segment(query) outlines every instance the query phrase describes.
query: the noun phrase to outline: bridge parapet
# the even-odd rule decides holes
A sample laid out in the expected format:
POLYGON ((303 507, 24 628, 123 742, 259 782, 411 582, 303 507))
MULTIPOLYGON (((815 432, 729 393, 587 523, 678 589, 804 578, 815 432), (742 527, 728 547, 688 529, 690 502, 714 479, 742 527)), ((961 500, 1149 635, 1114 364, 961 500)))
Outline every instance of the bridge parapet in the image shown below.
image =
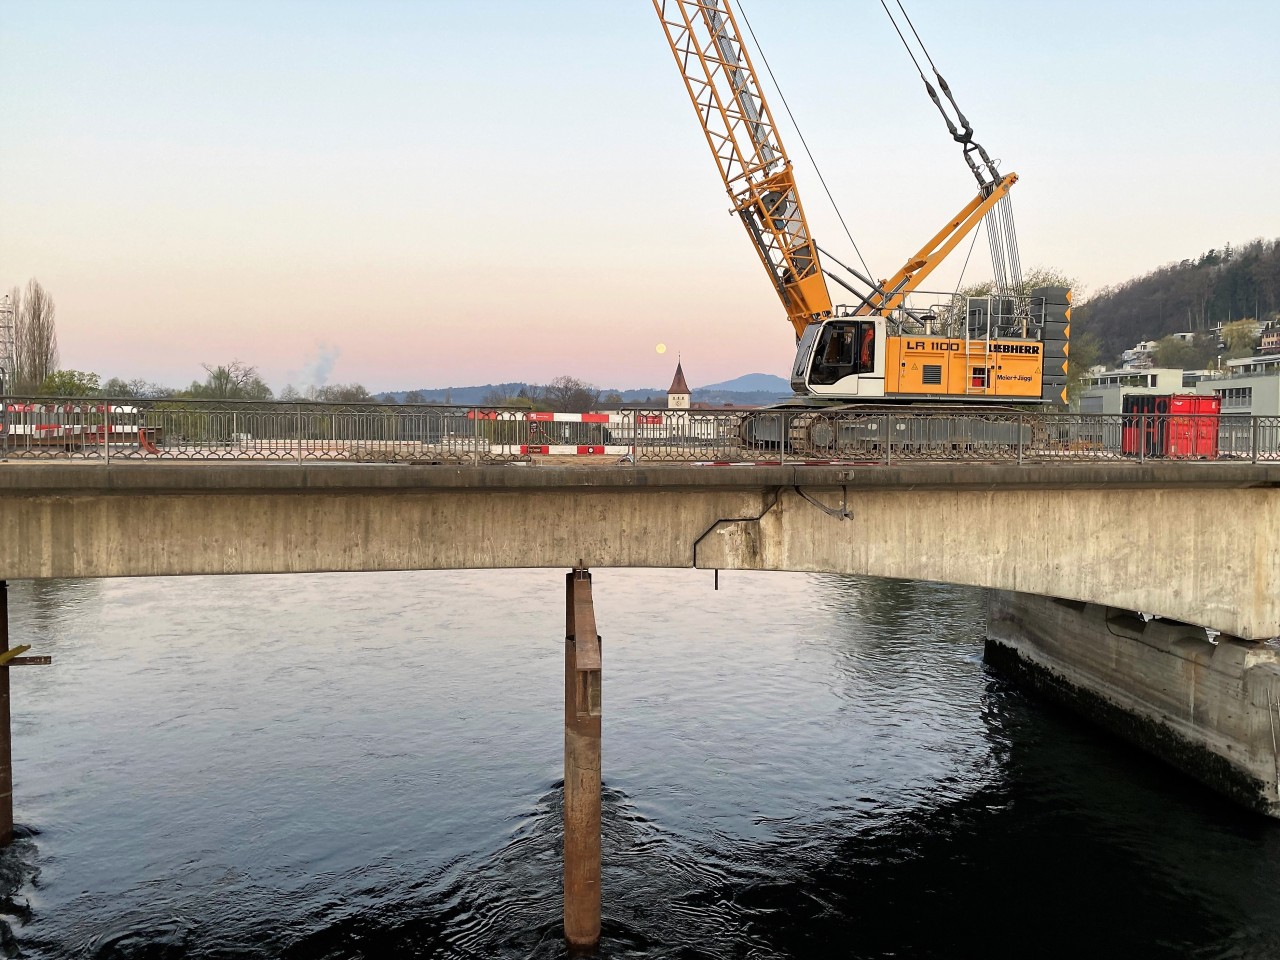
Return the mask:
POLYGON ((1280 418, 1239 415, 1148 413, 1120 415, 1052 413, 999 409, 888 407, 871 410, 632 409, 587 413, 561 413, 516 407, 473 407, 369 402, 354 404, 264 401, 8 399, 0 412, 0 455, 17 459, 111 460, 218 460, 296 462, 373 462, 479 464, 573 457, 604 462, 778 462, 849 461, 891 464, 896 461, 1081 462, 1158 459, 1280 462, 1280 418))

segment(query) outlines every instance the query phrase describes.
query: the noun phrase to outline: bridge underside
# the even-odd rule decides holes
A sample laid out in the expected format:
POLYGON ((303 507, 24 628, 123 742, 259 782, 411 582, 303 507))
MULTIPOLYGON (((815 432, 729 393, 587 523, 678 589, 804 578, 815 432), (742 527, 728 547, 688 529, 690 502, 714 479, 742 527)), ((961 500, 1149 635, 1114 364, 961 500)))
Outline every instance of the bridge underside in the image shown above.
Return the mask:
POLYGON ((460 468, 366 465, 144 464, 102 466, 85 464, 13 465, 0 471, 0 579, 532 567, 681 567, 850 573, 946 582, 1073 599, 1196 623, 1249 640, 1280 636, 1280 466, 1243 464, 1056 465, 926 464, 896 466, 584 468, 520 467, 460 468))

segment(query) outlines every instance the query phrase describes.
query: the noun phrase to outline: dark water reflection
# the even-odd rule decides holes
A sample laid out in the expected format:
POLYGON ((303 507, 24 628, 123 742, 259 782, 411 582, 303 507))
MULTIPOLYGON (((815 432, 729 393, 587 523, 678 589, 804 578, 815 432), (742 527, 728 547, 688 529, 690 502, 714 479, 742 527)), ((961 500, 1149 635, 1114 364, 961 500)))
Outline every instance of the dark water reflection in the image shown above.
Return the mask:
MULTIPOLYGON (((55 655, 55 667, 14 672, 16 817, 31 834, 0 857, 0 913, 12 929, 8 952, 32 957, 155 958, 558 957, 563 574, 528 571, 14 584, 11 596, 14 639, 55 655)), ((936 585, 791 575, 725 575, 717 593, 704 573, 606 570, 596 575, 597 612, 605 638, 605 956, 680 958, 867 957, 1280 957, 1280 832, 989 677, 981 664, 983 595, 936 585)))

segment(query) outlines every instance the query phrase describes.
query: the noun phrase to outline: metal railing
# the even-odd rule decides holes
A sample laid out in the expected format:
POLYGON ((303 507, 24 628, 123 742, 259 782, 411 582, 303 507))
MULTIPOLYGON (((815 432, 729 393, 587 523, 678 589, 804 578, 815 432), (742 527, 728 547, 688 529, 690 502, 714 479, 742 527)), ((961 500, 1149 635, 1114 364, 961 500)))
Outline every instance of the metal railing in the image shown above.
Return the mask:
POLYGON ((1280 416, 1149 414, 1112 415, 900 407, 849 412, 784 409, 628 410, 579 415, 465 406, 228 401, 7 398, 0 421, 0 456, 9 459, 180 461, 225 460, 303 462, 330 461, 471 464, 502 462, 692 463, 821 462, 890 463, 909 460, 1050 462, 1116 460, 1177 460, 1280 461, 1280 416))

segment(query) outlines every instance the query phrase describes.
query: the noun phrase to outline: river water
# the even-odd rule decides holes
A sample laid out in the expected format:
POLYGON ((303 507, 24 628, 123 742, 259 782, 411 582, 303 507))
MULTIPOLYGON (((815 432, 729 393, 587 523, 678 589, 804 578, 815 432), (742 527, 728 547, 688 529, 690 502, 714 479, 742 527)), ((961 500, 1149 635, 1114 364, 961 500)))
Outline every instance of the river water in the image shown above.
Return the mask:
MULTIPOLYGON (((19 582, 11 586, 12 639, 54 656, 54 666, 13 669, 15 813, 23 837, 0 856, 0 910, 8 955, 56 958, 560 958, 560 792, 563 696, 563 570, 19 582)), ((703 571, 601 571, 593 583, 604 646, 604 938, 599 955, 612 958, 1019 957, 1280 957, 1280 826, 1243 812, 1068 716, 1029 700, 983 668, 984 595, 978 590, 854 577, 722 573, 720 591, 703 571)))

